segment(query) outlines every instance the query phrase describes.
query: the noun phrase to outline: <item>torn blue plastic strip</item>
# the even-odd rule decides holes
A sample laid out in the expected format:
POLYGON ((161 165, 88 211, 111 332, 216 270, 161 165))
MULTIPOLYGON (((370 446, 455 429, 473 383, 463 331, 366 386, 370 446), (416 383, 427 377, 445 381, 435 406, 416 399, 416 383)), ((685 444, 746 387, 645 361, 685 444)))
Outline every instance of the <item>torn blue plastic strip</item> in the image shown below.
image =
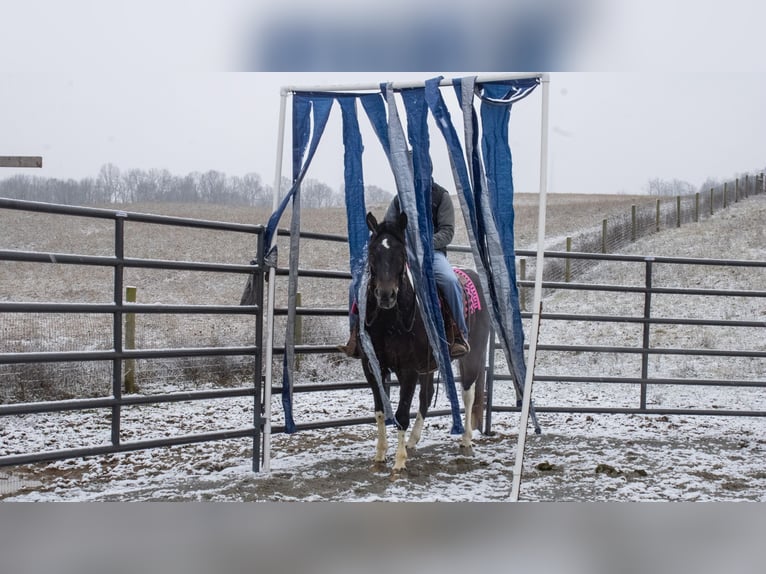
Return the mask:
POLYGON ((264 243, 267 250, 276 230, 276 226, 288 202, 293 200, 293 206, 290 241, 290 271, 288 287, 288 312, 283 365, 282 403, 285 417, 285 432, 289 434, 296 431, 292 410, 294 351, 294 330, 296 310, 297 280, 297 271, 299 255, 300 234, 300 185, 311 163, 325 128, 334 99, 315 95, 295 94, 293 105, 293 185, 276 212, 271 216, 266 230, 264 243), (304 162, 307 145, 309 145, 308 154, 304 162), (313 117, 313 134, 311 128, 313 117))

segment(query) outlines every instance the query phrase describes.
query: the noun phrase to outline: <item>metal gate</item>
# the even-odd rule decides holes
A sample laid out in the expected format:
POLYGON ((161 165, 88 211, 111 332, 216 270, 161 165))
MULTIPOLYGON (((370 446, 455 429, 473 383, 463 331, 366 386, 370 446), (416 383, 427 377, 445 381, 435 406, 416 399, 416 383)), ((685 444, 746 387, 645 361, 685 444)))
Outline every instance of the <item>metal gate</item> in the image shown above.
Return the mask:
POLYGON ((263 317, 263 265, 260 256, 248 265, 125 257, 125 228, 134 223, 212 230, 253 236, 252 252, 262 254, 263 226, 250 225, 146 214, 117 210, 77 207, 0 198, 0 209, 114 221, 113 255, 107 256, 84 255, 1 249, 0 261, 24 262, 42 265, 73 265, 111 269, 113 274, 113 290, 110 304, 0 301, 0 314, 11 313, 97 314, 111 316, 112 348, 103 350, 55 352, 0 352, 0 365, 103 361, 111 363, 111 396, 8 404, 0 404, 0 418, 27 414, 102 409, 110 414, 111 436, 108 444, 75 448, 0 456, 0 467, 39 462, 229 439, 252 437, 254 471, 260 469, 263 396, 262 369, 263 317), (245 428, 217 429, 207 432, 144 440, 125 441, 121 439, 121 413, 124 408, 159 403, 224 399, 234 397, 253 397, 253 424, 245 428), (203 305, 139 304, 128 302, 125 297, 124 272, 128 268, 230 274, 252 278, 256 303, 252 305, 203 305), (255 345, 192 348, 131 349, 126 347, 125 320, 129 315, 139 316, 143 314, 184 315, 243 315, 251 317, 255 345), (126 367, 131 361, 189 357, 217 357, 245 357, 252 366, 252 385, 147 395, 125 393, 126 367))

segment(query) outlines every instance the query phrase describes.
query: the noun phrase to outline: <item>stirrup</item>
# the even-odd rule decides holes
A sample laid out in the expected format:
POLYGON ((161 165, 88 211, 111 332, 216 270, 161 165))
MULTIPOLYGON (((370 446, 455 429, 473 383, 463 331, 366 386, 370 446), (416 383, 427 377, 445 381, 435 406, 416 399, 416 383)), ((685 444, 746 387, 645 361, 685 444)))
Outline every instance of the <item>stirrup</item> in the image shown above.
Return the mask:
POLYGON ((470 353, 470 346, 467 342, 456 340, 450 347, 449 351, 451 359, 460 358, 470 353))

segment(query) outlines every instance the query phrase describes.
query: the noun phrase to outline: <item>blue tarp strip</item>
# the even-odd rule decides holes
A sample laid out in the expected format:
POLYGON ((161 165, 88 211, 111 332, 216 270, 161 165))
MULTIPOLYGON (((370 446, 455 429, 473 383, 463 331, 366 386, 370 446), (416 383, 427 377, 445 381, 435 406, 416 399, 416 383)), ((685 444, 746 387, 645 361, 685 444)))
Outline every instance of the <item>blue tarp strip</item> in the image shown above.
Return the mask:
MULTIPOLYGON (((300 185, 310 165, 324 131, 334 99, 295 94, 293 105, 293 185, 285 196, 277 209, 270 218, 264 233, 264 249, 269 250, 279 221, 289 202, 293 202, 290 251, 290 271, 297 267, 299 250, 300 214, 300 185), (310 148, 304 162, 307 145, 310 148), (311 127, 313 118, 313 134, 311 127)), ((296 430, 292 412, 293 369, 294 361, 294 333, 295 303, 297 288, 297 274, 291 272, 288 288, 288 315, 285 345, 285 353, 283 359, 283 378, 282 401, 285 417, 285 433, 292 433, 296 430)), ((270 250, 265 257, 271 255, 270 250)))
POLYGON ((351 271, 354 283, 354 293, 358 285, 358 281, 365 262, 365 254, 369 233, 366 223, 366 208, 364 194, 364 185, 362 159, 363 145, 357 116, 356 99, 343 98, 339 100, 341 106, 343 122, 344 160, 344 177, 345 197, 349 246, 349 267, 351 271))
MULTIPOLYGON (((399 188, 398 193, 402 209, 408 216, 408 221, 417 221, 417 227, 408 224, 408 244, 417 245, 417 253, 409 253, 409 261, 417 294, 423 309, 423 317, 431 346, 437 356, 440 370, 451 407, 453 419, 452 434, 460 434, 464 431, 460 414, 460 406, 456 390, 447 341, 444 335, 445 329, 439 305, 436 282, 433 272, 433 224, 431 217, 432 168, 428 127, 428 108, 425 95, 425 88, 405 89, 401 94, 407 115, 408 137, 411 148, 414 174, 414 188, 399 188)), ((394 103, 391 97, 389 108, 394 103)))

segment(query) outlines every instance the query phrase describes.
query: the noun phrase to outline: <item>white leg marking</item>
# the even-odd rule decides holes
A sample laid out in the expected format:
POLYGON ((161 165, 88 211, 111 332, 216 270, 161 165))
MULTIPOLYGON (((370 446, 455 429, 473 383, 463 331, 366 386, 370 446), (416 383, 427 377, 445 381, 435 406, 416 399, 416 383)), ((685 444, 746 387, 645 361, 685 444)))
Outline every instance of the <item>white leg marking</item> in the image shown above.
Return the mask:
POLYGON ((410 436, 406 446, 411 449, 415 448, 420 440, 424 423, 424 420, 420 412, 418 412, 410 436))
POLYGON ((376 452, 374 460, 376 462, 385 462, 388 445, 387 442, 385 420, 384 413, 379 411, 375 413, 377 429, 377 441, 376 452))
POLYGON ((465 412, 464 432, 461 441, 461 447, 467 449, 471 449, 472 443, 472 433, 473 429, 472 424, 472 412, 475 394, 475 385, 473 385, 467 390, 463 390, 463 401, 465 412))
POLYGON ((406 434, 404 430, 397 430, 398 437, 398 441, 395 459, 395 463, 393 468, 393 472, 404 470, 406 466, 407 454, 405 443, 405 434, 406 434))

